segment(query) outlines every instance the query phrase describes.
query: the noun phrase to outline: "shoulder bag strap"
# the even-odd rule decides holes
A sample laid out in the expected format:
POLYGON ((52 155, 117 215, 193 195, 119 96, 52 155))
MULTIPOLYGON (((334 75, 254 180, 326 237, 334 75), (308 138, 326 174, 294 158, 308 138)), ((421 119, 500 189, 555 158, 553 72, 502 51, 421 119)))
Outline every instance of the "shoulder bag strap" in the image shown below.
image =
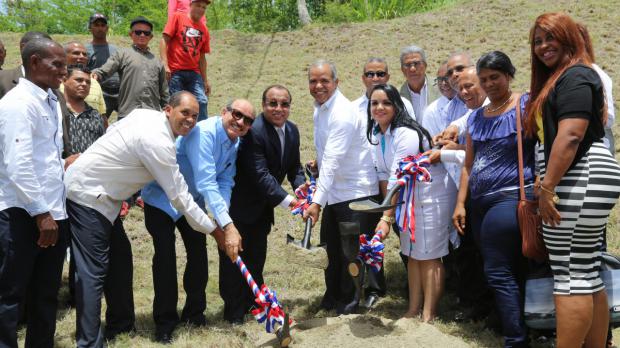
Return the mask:
POLYGON ((519 176, 520 196, 520 200, 525 200, 524 181, 523 153, 522 138, 522 132, 521 109, 521 94, 517 95, 516 108, 516 120, 518 152, 518 168, 519 176))

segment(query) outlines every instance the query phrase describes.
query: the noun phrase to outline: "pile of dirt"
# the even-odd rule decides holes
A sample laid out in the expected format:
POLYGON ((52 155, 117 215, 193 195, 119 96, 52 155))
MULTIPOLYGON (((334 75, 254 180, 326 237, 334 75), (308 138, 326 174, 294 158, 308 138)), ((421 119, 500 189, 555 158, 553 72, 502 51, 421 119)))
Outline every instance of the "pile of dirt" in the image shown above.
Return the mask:
MULTIPOLYGON (((432 325, 411 319, 405 319, 391 320, 371 315, 346 315, 336 317, 312 319, 294 324, 291 329, 292 342, 289 347, 358 347, 362 346, 371 347, 375 346, 392 347, 446 347, 457 348, 470 346, 460 338, 443 333, 432 325)), ((277 340, 273 334, 268 334, 263 332, 256 341, 256 347, 279 347, 277 340)))

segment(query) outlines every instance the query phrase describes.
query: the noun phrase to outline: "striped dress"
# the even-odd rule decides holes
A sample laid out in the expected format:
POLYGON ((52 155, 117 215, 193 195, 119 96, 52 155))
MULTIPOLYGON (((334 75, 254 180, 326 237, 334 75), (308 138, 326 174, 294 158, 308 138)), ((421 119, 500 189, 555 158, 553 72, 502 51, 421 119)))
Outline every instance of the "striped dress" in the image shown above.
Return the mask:
MULTIPOLYGON (((555 190, 561 200, 556 205, 561 217, 561 223, 554 227, 543 223, 543 233, 545 244, 548 250, 550 262, 554 277, 554 295, 591 294, 605 288, 599 275, 601 248, 608 217, 620 194, 620 166, 602 142, 595 142, 577 164, 564 175, 555 190)), ((537 156, 537 163, 540 170, 541 183, 545 173, 544 147, 540 146, 537 156)))

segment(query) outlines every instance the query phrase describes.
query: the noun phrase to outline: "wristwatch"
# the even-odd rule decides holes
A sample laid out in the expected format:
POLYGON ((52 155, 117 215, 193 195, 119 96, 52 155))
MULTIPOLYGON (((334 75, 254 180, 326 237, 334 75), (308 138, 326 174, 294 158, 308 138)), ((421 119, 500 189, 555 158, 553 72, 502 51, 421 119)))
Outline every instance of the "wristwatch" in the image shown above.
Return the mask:
POLYGON ((391 216, 388 216, 382 215, 380 219, 381 220, 387 222, 389 224, 393 224, 395 222, 395 218, 391 216))

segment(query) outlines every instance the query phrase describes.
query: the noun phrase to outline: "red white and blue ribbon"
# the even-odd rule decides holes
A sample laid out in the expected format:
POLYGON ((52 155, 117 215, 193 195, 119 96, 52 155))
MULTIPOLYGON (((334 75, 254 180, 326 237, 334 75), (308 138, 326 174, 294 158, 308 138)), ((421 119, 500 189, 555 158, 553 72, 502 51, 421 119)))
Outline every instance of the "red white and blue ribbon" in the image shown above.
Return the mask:
POLYGON ((285 314, 276 296, 276 292, 270 289, 264 284, 259 288, 240 256, 238 256, 235 262, 256 297, 255 301, 257 305, 257 308, 253 309, 252 313, 257 321, 260 323, 266 322, 266 332, 271 333, 277 329, 277 325, 284 326, 285 314))
POLYGON ((303 215, 303 212, 309 207, 312 202, 313 195, 316 190, 316 179, 312 176, 310 176, 310 184, 308 187, 298 188, 294 191, 298 199, 298 203, 290 210, 293 215, 303 215))
POLYGON ((361 234, 359 239, 360 243, 360 249, 357 258, 359 261, 371 267, 374 272, 379 272, 382 266, 384 257, 384 244, 382 243, 383 235, 383 230, 378 230, 373 237, 369 241, 365 234, 361 234))
POLYGON ((399 201, 404 201, 404 203, 396 208, 396 221, 401 230, 401 233, 409 232, 411 241, 415 243, 415 234, 414 195, 416 182, 432 182, 431 174, 428 169, 431 165, 429 157, 421 154, 404 157, 400 162, 396 171, 397 184, 402 186, 399 195, 399 201))

